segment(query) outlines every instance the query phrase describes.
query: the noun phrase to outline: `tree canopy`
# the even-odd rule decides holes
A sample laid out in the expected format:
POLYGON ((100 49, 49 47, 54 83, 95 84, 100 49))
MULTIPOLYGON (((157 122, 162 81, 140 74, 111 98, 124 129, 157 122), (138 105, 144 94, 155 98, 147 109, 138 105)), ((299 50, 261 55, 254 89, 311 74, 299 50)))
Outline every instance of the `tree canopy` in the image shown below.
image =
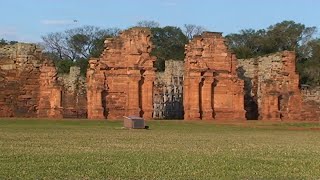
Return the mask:
POLYGON ((162 28, 159 27, 155 28, 151 28, 152 35, 152 39, 153 45, 156 47, 152 50, 151 54, 157 57, 157 60, 155 64, 158 71, 163 71, 165 67, 165 61, 168 60, 183 60, 184 58, 184 49, 185 45, 188 41, 187 37, 183 34, 182 30, 178 27, 171 26, 167 26, 162 28))
MULTIPOLYGON (((239 33, 233 33, 226 36, 228 46, 236 55, 239 59, 250 58, 286 50, 292 50, 297 52, 297 68, 301 77, 301 83, 312 85, 320 85, 320 40, 315 37, 317 31, 316 27, 308 27, 303 24, 292 21, 283 21, 262 29, 244 29, 239 31, 239 33)), ((63 32, 56 32, 50 33, 42 37, 45 46, 48 54, 54 59, 60 73, 65 73, 69 71, 70 66, 76 65, 81 67, 82 75, 86 72, 89 57, 99 57, 104 48, 104 40, 108 37, 115 37, 121 30, 118 28, 111 28, 103 29, 92 26, 84 26, 78 28, 70 29, 63 32)), ((157 57, 155 64, 158 71, 164 71, 165 60, 184 60, 184 47, 193 36, 200 34, 205 31, 204 27, 192 24, 185 24, 182 28, 174 26, 167 26, 161 27, 159 23, 155 21, 138 21, 135 26, 150 28, 152 33, 152 40, 154 47, 151 54, 157 57)), ((15 43, 1 39, 0 45, 15 43)))
POLYGON ((255 29, 246 29, 242 30, 238 33, 229 34, 226 37, 228 41, 229 48, 235 53, 238 59, 250 58, 286 50, 296 51, 297 57, 297 69, 300 75, 301 83, 311 85, 313 86, 320 85, 320 54, 319 39, 314 38, 317 31, 316 27, 307 27, 303 24, 292 21, 284 21, 273 25, 272 25, 265 29, 253 30, 255 29))
POLYGON ((65 73, 69 72, 70 66, 77 65, 81 67, 81 73, 85 74, 87 66, 87 62, 90 57, 99 57, 102 52, 104 48, 104 41, 107 37, 111 37, 116 36, 120 32, 120 28, 114 28, 102 29, 97 27, 91 26, 84 26, 78 28, 70 29, 63 32, 58 32, 50 33, 42 37, 44 43, 43 44, 48 53, 53 60, 55 60, 59 73, 65 73))
POLYGON ((316 31, 316 27, 307 27, 300 23, 296 23, 293 21, 283 21, 283 22, 272 25, 265 29, 254 30, 252 29, 246 29, 242 30, 238 33, 229 34, 226 37, 228 41, 230 49, 234 51, 239 59, 249 58, 276 52, 287 50, 296 51, 299 53, 300 47, 308 43, 312 38, 316 31))

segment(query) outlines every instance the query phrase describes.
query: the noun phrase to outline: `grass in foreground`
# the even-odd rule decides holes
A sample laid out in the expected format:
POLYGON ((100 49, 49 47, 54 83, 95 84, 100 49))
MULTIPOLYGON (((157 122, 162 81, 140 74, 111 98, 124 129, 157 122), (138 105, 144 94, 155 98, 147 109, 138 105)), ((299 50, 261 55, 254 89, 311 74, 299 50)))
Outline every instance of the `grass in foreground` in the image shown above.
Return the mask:
POLYGON ((122 130, 122 122, 91 121, 83 120, 72 121, 24 120, 0 120, 0 179, 320 179, 320 124, 313 123, 267 124, 256 122, 248 122, 244 124, 219 124, 200 122, 168 121, 157 121, 147 122, 151 130, 122 130))

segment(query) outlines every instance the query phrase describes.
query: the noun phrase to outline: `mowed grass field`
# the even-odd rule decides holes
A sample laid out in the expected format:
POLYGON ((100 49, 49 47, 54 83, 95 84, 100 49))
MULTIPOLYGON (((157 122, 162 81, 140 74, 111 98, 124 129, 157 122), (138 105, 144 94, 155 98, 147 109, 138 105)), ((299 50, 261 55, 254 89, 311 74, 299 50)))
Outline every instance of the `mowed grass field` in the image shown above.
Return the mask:
POLYGON ((272 123, 252 122, 228 124, 222 124, 203 122, 169 121, 149 121, 150 130, 128 130, 122 129, 122 122, 75 120, 12 120, 1 119, 0 124, 0 179, 320 179, 320 123, 272 123))

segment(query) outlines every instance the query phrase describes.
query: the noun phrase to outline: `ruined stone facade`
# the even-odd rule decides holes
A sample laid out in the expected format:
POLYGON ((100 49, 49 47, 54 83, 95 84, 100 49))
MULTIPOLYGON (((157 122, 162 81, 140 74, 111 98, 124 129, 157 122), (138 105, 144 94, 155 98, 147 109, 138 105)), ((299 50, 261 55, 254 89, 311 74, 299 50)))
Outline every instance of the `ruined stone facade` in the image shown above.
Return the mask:
POLYGON ((259 119, 263 120, 302 121, 320 121, 320 90, 306 87, 299 88, 299 76, 296 71, 294 52, 286 51, 255 58, 237 60, 234 54, 229 52, 221 33, 206 32, 193 38, 186 47, 186 53, 185 61, 166 61, 166 72, 155 72, 154 63, 155 57, 149 56, 153 45, 150 41, 151 33, 147 28, 132 28, 121 33, 118 37, 110 38, 105 41, 105 49, 99 58, 94 58, 89 61, 89 67, 87 71, 87 78, 81 77, 79 68, 71 67, 70 74, 58 75, 54 64, 43 55, 41 49, 32 44, 21 43, 0 47, 0 117, 30 117, 53 118, 77 118, 102 119, 121 119, 125 116, 140 116, 146 119, 227 120, 259 119))
POLYGON ((301 120, 314 121, 320 121, 320 87, 301 87, 302 98, 303 100, 301 111, 301 120))
POLYGON ((0 117, 38 117, 61 118, 60 93, 60 89, 56 83, 56 71, 54 65, 44 57, 43 58, 42 51, 36 45, 23 43, 19 43, 14 45, 7 45, 0 48, 0 117))
POLYGON ((165 72, 156 72, 156 79, 154 85, 154 97, 153 95, 154 102, 154 106, 153 119, 183 119, 184 114, 183 103, 183 84, 184 66, 184 62, 182 61, 167 60, 165 63, 165 72))
POLYGON ((155 77, 155 69, 153 65, 156 57, 149 56, 153 45, 150 40, 151 36, 151 31, 147 28, 131 28, 131 29, 121 32, 119 36, 114 38, 110 38, 105 41, 105 49, 100 57, 100 58, 89 60, 89 68, 87 72, 87 81, 88 119, 121 119, 126 115, 140 116, 146 119, 152 119, 153 107, 153 84, 155 77))
POLYGON ((302 98, 299 87, 299 76, 296 71, 295 62, 295 53, 290 51, 286 51, 256 58, 239 60, 238 71, 239 75, 245 82, 245 100, 246 104, 245 107, 247 111, 247 118, 250 119, 273 120, 300 120, 302 117, 301 111, 303 98, 302 98))
POLYGON ((61 94, 61 98, 62 114, 64 118, 86 118, 87 116, 87 102, 86 85, 86 81, 85 77, 80 75, 80 67, 75 66, 70 68, 70 72, 67 74, 58 75, 58 82, 60 86, 62 89, 61 94))
POLYGON ((184 83, 184 119, 196 120, 201 119, 205 120, 222 119, 224 120, 245 119, 244 104, 243 80, 239 79, 236 72, 237 60, 234 54, 229 52, 221 33, 206 32, 199 36, 195 36, 186 47, 184 83))

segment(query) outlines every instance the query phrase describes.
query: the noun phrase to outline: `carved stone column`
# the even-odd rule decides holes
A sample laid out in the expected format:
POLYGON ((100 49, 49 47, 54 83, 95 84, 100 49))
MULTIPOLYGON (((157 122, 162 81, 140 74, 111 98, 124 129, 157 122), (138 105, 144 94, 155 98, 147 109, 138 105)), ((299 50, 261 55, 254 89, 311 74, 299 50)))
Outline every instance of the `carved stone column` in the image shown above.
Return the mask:
POLYGON ((184 115, 184 119, 186 120, 190 119, 189 114, 189 108, 190 110, 189 103, 189 78, 185 78, 183 84, 183 101, 184 115))
POLYGON ((234 115, 233 119, 238 120, 246 120, 245 116, 244 103, 244 92, 242 87, 244 86, 244 82, 240 80, 235 80, 237 81, 232 81, 234 82, 233 105, 234 111, 234 115))
POLYGON ((92 102, 93 106, 93 110, 92 114, 91 119, 105 119, 104 115, 103 114, 103 110, 104 112, 102 105, 102 98, 101 94, 102 90, 101 89, 97 89, 93 95, 95 97, 93 98, 94 102, 92 102))
POLYGON ((103 112, 104 110, 102 106, 102 98, 101 93, 103 89, 102 85, 98 85, 101 84, 103 84, 104 78, 102 74, 97 74, 88 78, 87 94, 87 99, 88 115, 88 119, 105 119, 103 112))
POLYGON ((189 119, 192 120, 199 120, 201 119, 200 112, 200 87, 201 77, 200 73, 194 73, 194 76, 190 76, 189 79, 189 87, 188 91, 189 101, 189 108, 190 106, 189 113, 189 119))
POLYGON ((153 86, 155 78, 155 74, 154 71, 146 71, 143 75, 144 77, 144 81, 142 87, 142 105, 143 117, 145 120, 149 120, 152 119, 153 107, 153 86))
POLYGON ((48 115, 48 117, 57 118, 63 118, 62 115, 61 110, 62 112, 61 101, 61 89, 57 87, 56 87, 51 90, 51 92, 50 111, 48 115))
POLYGON ((130 70, 129 74, 128 93, 128 102, 126 115, 129 116, 140 116, 140 110, 141 112, 140 105, 140 87, 139 89, 141 77, 140 70, 130 70))
POLYGON ((209 73, 205 73, 204 78, 203 85, 201 91, 202 94, 201 97, 202 117, 203 120, 213 120, 213 113, 212 102, 213 90, 212 88, 214 79, 213 77, 213 73, 207 72, 209 73))

